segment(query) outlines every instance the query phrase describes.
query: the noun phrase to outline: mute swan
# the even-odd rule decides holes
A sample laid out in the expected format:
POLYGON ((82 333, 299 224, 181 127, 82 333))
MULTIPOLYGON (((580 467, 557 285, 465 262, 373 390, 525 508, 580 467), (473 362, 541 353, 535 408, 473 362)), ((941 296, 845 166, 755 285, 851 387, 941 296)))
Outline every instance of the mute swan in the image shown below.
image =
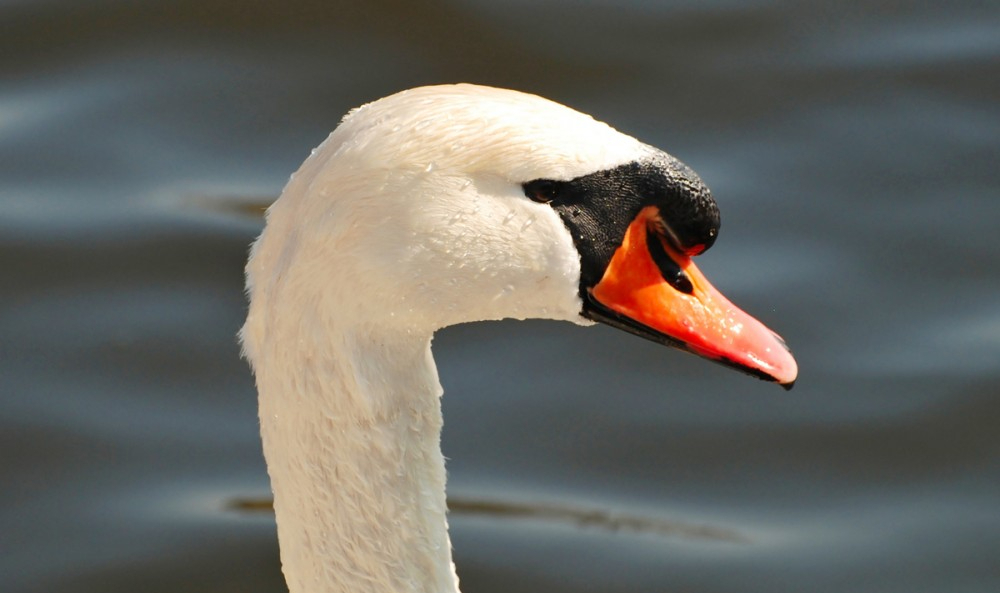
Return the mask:
POLYGON ((597 320, 790 387, 797 374, 796 363, 778 336, 732 305, 711 286, 690 260, 715 242, 720 216, 708 189, 691 169, 672 157, 583 114, 534 95, 471 85, 414 88, 354 109, 304 163, 268 211, 266 227, 253 245, 246 271, 250 307, 240 338, 256 377, 263 448, 272 485, 283 569, 291 593, 374 592, 456 593, 458 589, 446 521, 445 466, 439 444, 442 393, 430 348, 433 332, 448 325, 477 320, 548 318, 588 325, 597 320))

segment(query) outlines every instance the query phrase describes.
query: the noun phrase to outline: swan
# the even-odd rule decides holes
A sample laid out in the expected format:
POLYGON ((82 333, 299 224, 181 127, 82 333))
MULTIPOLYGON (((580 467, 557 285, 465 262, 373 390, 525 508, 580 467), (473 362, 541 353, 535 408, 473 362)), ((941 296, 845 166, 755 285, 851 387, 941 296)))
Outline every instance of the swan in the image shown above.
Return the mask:
POLYGON ((256 378, 263 449, 272 486, 282 567, 290 593, 374 592, 458 593, 447 526, 444 459, 440 448, 442 390, 430 349, 433 332, 448 325, 480 320, 547 318, 587 325, 602 322, 789 387, 798 374, 795 361, 783 340, 714 290, 690 259, 712 246, 719 228, 719 212, 709 190, 692 170, 673 157, 566 106, 517 91, 462 84, 413 88, 353 109, 295 173, 267 212, 265 228, 252 246, 246 270, 249 311, 239 339, 256 378))

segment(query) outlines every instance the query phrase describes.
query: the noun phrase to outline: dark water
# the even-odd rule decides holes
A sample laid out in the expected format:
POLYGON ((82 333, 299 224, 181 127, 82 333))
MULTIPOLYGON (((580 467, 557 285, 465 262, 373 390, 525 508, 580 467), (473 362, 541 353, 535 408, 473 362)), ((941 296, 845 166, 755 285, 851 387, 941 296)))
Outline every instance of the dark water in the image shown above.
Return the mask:
POLYGON ((535 591, 818 592, 1000 592, 1000 9, 988 2, 496 2, 296 2, 5 0, 0 5, 0 590, 7 592, 282 591, 272 517, 232 506, 269 496, 256 433, 255 391, 233 339, 244 313, 241 264, 261 221, 242 205, 267 202, 348 108, 411 85, 463 80, 530 90, 582 109, 684 159, 711 185, 723 210, 723 234, 700 265, 730 297, 786 336, 799 357, 801 380, 791 393, 614 331, 547 322, 495 323, 451 328, 434 341, 443 383, 455 553, 465 592, 535 591))

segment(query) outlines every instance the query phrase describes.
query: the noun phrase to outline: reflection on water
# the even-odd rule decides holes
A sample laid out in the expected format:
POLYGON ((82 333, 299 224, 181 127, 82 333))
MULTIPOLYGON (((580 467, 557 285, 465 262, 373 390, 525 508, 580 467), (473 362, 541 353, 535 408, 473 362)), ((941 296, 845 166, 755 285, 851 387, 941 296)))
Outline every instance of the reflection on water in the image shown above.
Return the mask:
MULTIPOLYGON (((747 543, 747 538, 735 531, 703 525, 695 525, 601 509, 575 507, 566 504, 522 503, 507 501, 472 499, 449 497, 448 502, 449 514, 453 516, 481 516, 500 520, 515 519, 563 523, 581 528, 596 528, 613 532, 633 532, 661 536, 711 540, 733 543, 747 543)), ((273 513, 273 499, 233 499, 225 505, 227 509, 245 513, 273 513)))
POLYGON ((1000 14, 977 2, 932 5, 690 2, 561 2, 369 3, 91 2, 4 2, 0 14, 9 33, 0 37, 0 395, 2 464, 0 586, 4 592, 282 591, 273 523, 268 514, 229 511, 216 502, 268 489, 258 442, 254 387, 233 337, 243 318, 242 265, 264 207, 348 108, 408 86, 461 79, 535 91, 583 110, 680 157, 699 172, 719 199, 724 221, 719 241, 699 264, 721 290, 790 340, 803 376, 792 394, 611 330, 542 322, 477 324, 447 329, 434 340, 443 385, 453 542, 464 591, 792 591, 967 592, 1000 590, 1000 430, 1000 308, 1000 236, 995 233, 1000 115, 996 108, 1000 14))
POLYGON ((181 203, 181 207, 208 212, 215 212, 243 217, 256 221, 261 221, 268 207, 278 196, 260 197, 195 195, 184 198, 181 203))

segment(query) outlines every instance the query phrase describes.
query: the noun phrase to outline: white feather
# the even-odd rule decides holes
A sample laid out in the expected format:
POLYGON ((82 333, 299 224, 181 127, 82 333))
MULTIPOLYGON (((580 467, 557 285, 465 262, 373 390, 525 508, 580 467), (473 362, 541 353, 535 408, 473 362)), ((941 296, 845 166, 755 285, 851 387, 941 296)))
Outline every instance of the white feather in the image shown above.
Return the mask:
POLYGON ((653 149, 581 113, 533 95, 472 85, 415 88, 355 109, 301 167, 268 212, 266 228, 253 246, 246 273, 251 308, 240 336, 258 384, 262 438, 273 489, 284 573, 292 593, 453 592, 458 590, 447 531, 444 463, 440 450, 440 387, 430 350, 432 332, 447 325, 476 320, 537 317, 583 322, 579 295, 580 262, 570 234, 553 209, 525 198, 520 183, 538 178, 567 179, 637 160, 653 149))

